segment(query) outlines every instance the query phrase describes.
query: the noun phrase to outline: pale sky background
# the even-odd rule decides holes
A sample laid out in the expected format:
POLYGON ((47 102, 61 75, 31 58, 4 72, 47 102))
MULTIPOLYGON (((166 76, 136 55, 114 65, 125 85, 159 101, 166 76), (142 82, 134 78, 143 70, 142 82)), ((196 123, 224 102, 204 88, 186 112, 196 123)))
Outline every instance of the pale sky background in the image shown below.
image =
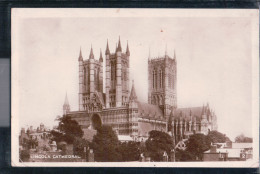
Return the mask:
POLYGON ((104 56, 107 38, 109 42, 110 51, 114 52, 116 43, 120 35, 122 47, 125 52, 127 40, 128 40, 130 51, 130 79, 135 81, 136 92, 140 101, 147 102, 148 85, 147 64, 150 46, 151 50, 151 57, 164 56, 167 43, 167 54, 172 57, 175 49, 177 58, 177 87, 178 107, 190 107, 201 106, 209 102, 210 107, 215 111, 218 121, 218 130, 232 139, 243 132, 247 136, 252 136, 252 89, 252 78, 251 74, 252 66, 251 22, 249 17, 202 17, 182 18, 178 17, 154 18, 132 18, 128 17, 122 18, 93 18, 71 18, 33 18, 19 19, 18 35, 11 35, 17 39, 18 50, 12 50, 19 53, 19 128, 32 125, 36 128, 41 122, 51 128, 55 124, 54 120, 57 115, 62 115, 62 108, 67 90, 71 110, 78 110, 78 59, 80 46, 82 50, 83 58, 88 59, 92 43, 95 59, 99 58, 100 48, 104 56))

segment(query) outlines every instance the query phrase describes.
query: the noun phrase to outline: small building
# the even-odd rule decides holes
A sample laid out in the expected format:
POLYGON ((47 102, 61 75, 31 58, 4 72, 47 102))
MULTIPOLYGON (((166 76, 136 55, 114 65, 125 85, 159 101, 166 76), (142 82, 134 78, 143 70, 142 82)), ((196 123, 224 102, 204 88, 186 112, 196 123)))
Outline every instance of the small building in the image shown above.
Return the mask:
POLYGON ((252 153, 253 149, 252 147, 252 143, 237 143, 227 142, 226 144, 222 143, 216 143, 216 144, 211 146, 210 150, 207 151, 203 153, 203 161, 245 161, 249 159, 252 159, 252 153))

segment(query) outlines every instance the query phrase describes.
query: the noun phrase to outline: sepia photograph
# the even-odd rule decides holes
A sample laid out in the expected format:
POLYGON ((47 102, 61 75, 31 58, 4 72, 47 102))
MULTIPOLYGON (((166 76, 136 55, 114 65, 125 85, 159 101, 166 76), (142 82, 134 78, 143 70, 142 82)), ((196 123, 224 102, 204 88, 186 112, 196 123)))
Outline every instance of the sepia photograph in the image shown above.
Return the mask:
POLYGON ((97 167, 259 167, 259 11, 252 9, 146 9, 70 9, 12 8, 12 25, 11 90, 12 166, 61 166, 72 167, 76 166, 97 167))

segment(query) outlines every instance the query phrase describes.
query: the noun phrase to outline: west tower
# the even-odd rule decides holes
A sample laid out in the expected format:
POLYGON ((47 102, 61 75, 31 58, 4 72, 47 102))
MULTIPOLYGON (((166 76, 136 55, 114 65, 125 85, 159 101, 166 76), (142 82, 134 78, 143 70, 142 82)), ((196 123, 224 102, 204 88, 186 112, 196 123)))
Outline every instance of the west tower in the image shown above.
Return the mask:
POLYGON ((111 53, 109 49, 109 45, 107 40, 107 45, 105 55, 106 53, 106 108, 116 107, 127 106, 128 102, 129 92, 129 61, 130 53, 129 48, 127 42, 126 52, 122 52, 121 42, 119 37, 118 45, 117 43, 116 46, 115 53, 111 53))
POLYGON ((94 59, 93 49, 91 45, 90 55, 89 53, 89 59, 85 60, 83 60, 81 49, 80 50, 79 59, 78 57, 79 67, 79 111, 88 111, 95 108, 97 106, 92 106, 93 102, 94 99, 98 97, 102 95, 103 95, 103 58, 101 50, 100 51, 100 55, 99 60, 94 59))
POLYGON ((161 57, 157 57, 152 59, 151 58, 149 54, 148 65, 148 100, 149 104, 159 105, 162 110, 163 110, 164 114, 164 116, 169 116, 172 109, 176 109, 177 107, 177 88, 176 90, 177 84, 177 67, 176 56, 175 51, 173 58, 167 55, 166 51, 165 56, 161 57))

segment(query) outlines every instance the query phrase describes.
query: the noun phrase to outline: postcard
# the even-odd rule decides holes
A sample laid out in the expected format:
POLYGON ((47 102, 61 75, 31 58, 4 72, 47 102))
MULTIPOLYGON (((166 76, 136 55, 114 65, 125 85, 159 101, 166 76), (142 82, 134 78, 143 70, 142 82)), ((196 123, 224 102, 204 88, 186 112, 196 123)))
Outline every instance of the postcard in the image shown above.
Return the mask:
POLYGON ((77 9, 55 8, 12 8, 12 22, 11 92, 12 166, 17 166, 116 167, 259 167, 259 9, 101 9, 81 8, 77 9))

